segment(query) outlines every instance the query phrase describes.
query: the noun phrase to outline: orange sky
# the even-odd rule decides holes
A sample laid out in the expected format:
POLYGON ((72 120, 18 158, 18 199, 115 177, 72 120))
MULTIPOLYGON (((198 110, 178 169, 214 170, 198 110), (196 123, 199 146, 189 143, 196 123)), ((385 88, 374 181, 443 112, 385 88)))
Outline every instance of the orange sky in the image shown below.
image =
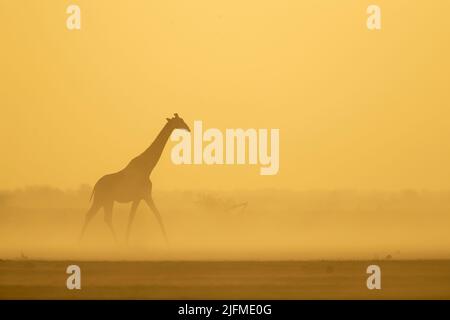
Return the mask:
POLYGON ((152 177, 156 189, 290 188, 294 189, 333 188, 391 189, 408 188, 450 189, 450 92, 449 87, 450 57, 450 3, 446 0, 346 1, 248 0, 214 1, 208 0, 128 1, 31 1, 17 0, 0 2, 0 106, 1 110, 0 125, 0 188, 14 188, 26 185, 47 184, 59 187, 76 187, 83 183, 93 184, 103 174, 119 170, 150 144, 165 122, 165 118, 177 111, 191 126, 194 120, 202 120, 205 128, 280 128, 280 170, 277 176, 259 176, 259 166, 174 166, 170 160, 171 141, 152 177), (375 2, 382 7, 382 31, 371 32, 366 29, 366 7, 375 2), (82 12, 82 30, 67 31, 65 8, 72 3, 80 4, 82 12))

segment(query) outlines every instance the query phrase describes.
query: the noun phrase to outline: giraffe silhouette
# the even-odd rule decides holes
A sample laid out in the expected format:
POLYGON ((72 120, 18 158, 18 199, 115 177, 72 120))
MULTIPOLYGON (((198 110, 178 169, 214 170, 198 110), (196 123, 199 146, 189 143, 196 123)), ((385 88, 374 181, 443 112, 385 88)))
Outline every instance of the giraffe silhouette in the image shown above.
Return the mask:
POLYGON ((142 200, 146 202, 149 208, 153 211, 162 230, 166 242, 168 242, 167 236, 161 216, 152 198, 152 183, 150 180, 150 175, 160 158, 164 148, 173 130, 178 129, 186 130, 190 132, 188 125, 175 113, 173 118, 167 118, 167 122, 156 138, 152 143, 143 153, 132 159, 126 167, 118 172, 106 175, 100 178, 95 185, 91 196, 92 204, 86 215, 85 220, 80 236, 81 240, 89 223, 98 211, 103 207, 104 209, 104 220, 109 227, 116 242, 118 241, 112 223, 112 212, 114 202, 125 203, 132 202, 126 234, 126 241, 128 242, 131 228, 138 206, 142 200))

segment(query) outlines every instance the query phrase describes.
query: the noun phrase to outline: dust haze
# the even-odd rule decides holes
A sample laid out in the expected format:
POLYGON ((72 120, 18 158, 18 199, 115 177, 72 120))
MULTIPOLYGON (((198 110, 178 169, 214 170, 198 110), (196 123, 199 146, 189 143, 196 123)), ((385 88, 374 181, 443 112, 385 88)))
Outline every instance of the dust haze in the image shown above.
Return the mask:
POLYGON ((47 186, 28 187, 12 191, 4 190, 0 193, 0 259, 60 260, 64 259, 99 260, 244 260, 389 259, 450 259, 450 237, 448 233, 450 201, 450 192, 406 190, 393 192, 389 191, 318 190, 302 191, 274 190, 248 191, 244 190, 228 191, 154 191, 154 198, 161 212, 170 241, 167 246, 153 213, 144 204, 139 207, 128 245, 125 240, 125 231, 130 208, 129 204, 115 204, 113 220, 118 236, 116 244, 103 219, 103 210, 96 216, 87 230, 83 240, 79 242, 78 237, 86 212, 89 207, 90 186, 84 185, 74 190, 64 190, 47 186))

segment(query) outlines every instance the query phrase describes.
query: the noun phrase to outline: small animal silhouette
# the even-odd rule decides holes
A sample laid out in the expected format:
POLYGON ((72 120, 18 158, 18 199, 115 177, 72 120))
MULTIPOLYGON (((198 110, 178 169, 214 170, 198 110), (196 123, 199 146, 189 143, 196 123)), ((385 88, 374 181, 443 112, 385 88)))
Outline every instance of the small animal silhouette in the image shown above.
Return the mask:
POLYGON ((195 202, 198 205, 208 210, 220 212, 225 212, 237 214, 243 214, 248 205, 248 202, 236 202, 232 199, 226 199, 215 196, 211 194, 200 194, 195 202))
POLYGON ((117 238, 112 223, 112 212, 114 202, 125 203, 132 202, 130 214, 126 234, 126 239, 128 243, 131 228, 136 212, 141 200, 144 200, 155 215, 161 228, 166 241, 168 242, 167 236, 160 213, 155 205, 151 195, 152 187, 152 183, 150 180, 150 175, 160 158, 163 150, 173 130, 178 129, 186 130, 190 132, 188 125, 175 113, 173 118, 167 118, 167 122, 154 141, 143 153, 131 160, 125 168, 118 172, 101 177, 95 185, 91 196, 92 204, 86 215, 85 221, 80 236, 81 240, 89 223, 96 213, 103 207, 105 215, 104 218, 111 231, 116 242, 117 238))

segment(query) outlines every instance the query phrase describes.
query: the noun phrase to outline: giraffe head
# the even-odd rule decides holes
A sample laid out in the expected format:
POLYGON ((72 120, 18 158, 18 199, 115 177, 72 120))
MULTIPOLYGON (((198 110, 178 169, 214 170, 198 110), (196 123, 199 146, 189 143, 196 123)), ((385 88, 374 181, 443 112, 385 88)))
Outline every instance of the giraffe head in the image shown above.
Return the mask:
POLYGON ((170 118, 166 118, 168 122, 168 124, 172 126, 173 129, 178 129, 187 130, 188 132, 192 132, 191 131, 189 127, 181 117, 179 117, 177 113, 174 113, 174 117, 170 118))

